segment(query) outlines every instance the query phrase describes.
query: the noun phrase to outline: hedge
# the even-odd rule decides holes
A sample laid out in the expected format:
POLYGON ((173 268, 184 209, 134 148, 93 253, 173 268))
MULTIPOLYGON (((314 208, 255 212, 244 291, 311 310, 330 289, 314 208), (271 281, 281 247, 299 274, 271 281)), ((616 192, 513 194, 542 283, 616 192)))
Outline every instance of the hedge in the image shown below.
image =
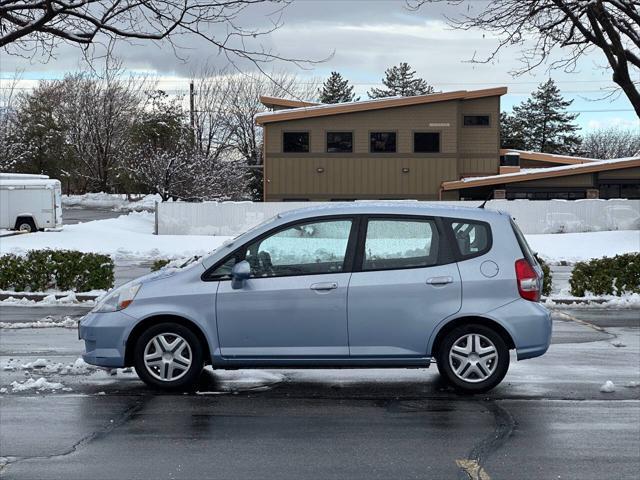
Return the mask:
POLYGON ((80 292, 94 290, 105 290, 113 287, 114 279, 114 264, 111 258, 107 255, 66 250, 47 250, 33 250, 22 256, 11 254, 0 256, 0 289, 4 290, 27 291, 44 291, 48 289, 69 290, 80 292))
POLYGON ((542 294, 545 296, 549 296, 551 294, 552 284, 552 277, 551 270, 548 264, 541 258, 537 255, 534 256, 540 265, 543 271, 544 275, 542 294))
POLYGON ((584 262, 578 262, 575 266, 569 281, 572 295, 583 298, 587 292, 594 295, 615 295, 620 296, 625 293, 640 293, 640 253, 630 253, 615 256, 611 258, 605 257, 584 262))

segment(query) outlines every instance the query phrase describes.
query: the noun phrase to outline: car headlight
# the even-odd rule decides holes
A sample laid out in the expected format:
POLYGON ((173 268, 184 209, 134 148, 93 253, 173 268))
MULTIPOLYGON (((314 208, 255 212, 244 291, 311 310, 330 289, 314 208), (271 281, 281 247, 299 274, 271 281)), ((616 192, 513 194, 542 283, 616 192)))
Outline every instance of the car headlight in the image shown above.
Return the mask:
POLYGON ((141 284, 138 283, 130 285, 124 285, 116 289, 110 293, 94 307, 93 312, 113 312, 122 310, 128 307, 133 301, 141 286, 141 284))

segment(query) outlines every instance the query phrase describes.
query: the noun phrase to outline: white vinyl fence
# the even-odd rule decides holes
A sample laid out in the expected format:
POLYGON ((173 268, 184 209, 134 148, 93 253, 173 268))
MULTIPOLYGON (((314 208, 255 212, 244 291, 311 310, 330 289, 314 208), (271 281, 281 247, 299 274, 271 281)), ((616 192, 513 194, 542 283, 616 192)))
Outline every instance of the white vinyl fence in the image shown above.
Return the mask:
MULTIPOLYGON (((485 208, 509 212, 516 220, 523 232, 528 234, 545 233, 560 233, 614 230, 640 230, 640 200, 601 200, 591 199, 574 201, 556 200, 540 201, 518 200, 491 200, 487 204, 485 208)), ((214 202, 194 203, 172 202, 157 204, 157 212, 156 233, 162 235, 207 235, 234 236, 284 211, 318 205, 328 205, 328 203, 304 202, 214 202)), ((424 202, 428 203, 460 205, 473 207, 478 206, 481 202, 458 201, 456 202, 424 202)))

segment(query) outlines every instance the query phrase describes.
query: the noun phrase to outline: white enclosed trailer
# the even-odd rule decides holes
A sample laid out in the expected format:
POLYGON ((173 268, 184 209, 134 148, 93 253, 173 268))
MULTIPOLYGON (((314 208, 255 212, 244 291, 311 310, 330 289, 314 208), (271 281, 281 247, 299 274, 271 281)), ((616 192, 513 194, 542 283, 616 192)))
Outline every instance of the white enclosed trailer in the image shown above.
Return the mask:
POLYGON ((48 228, 62 228, 62 215, 61 184, 59 180, 44 178, 34 175, 0 174, 0 229, 13 229, 31 232, 48 228))

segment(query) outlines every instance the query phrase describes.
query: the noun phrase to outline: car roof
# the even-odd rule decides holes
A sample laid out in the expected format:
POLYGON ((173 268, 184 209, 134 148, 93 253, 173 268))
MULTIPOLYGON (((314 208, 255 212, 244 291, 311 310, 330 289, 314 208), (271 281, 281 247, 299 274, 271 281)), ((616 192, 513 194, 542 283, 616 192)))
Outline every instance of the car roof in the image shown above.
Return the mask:
POLYGON ((373 215, 406 215, 429 216, 438 216, 482 220, 487 220, 503 213, 495 210, 489 210, 481 208, 438 203, 431 203, 415 201, 372 202, 366 201, 352 202, 330 203, 281 212, 277 217, 285 221, 323 216, 368 214, 373 215))

